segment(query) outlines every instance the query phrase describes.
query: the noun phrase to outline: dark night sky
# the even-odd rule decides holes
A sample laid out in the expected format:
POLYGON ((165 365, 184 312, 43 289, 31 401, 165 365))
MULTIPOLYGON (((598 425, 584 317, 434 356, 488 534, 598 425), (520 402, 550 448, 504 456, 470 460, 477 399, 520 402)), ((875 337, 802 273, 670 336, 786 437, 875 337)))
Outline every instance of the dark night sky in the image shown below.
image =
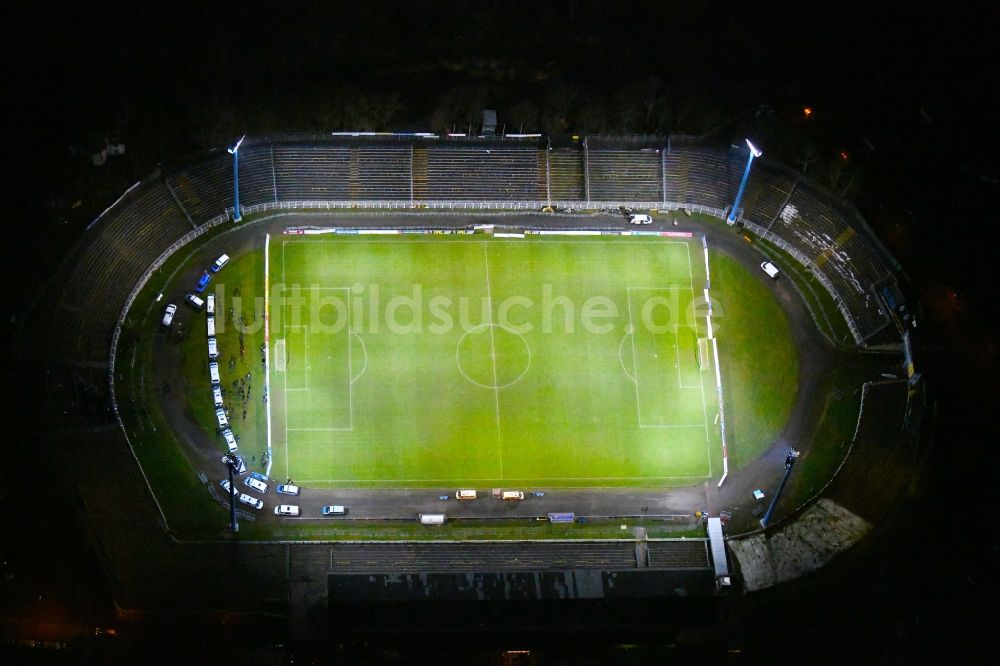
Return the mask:
MULTIPOLYGON (((995 126, 1000 5, 986 2, 912 3, 653 2, 649 3, 573 0, 550 2, 249 2, 161 3, 108 1, 83 3, 24 3, 5 21, 0 72, 9 119, 3 130, 8 151, 7 201, 16 235, 5 242, 4 280, 7 311, 19 315, 33 294, 34 280, 61 255, 91 214, 111 200, 87 201, 81 213, 41 205, 49 198, 75 198, 80 168, 65 157, 68 145, 85 143, 88 133, 115 127, 127 108, 132 167, 140 173, 155 162, 204 147, 205 128, 225 117, 250 124, 266 118, 291 130, 345 90, 367 95, 398 95, 402 107, 394 122, 402 128, 423 130, 437 100, 450 91, 486 87, 486 99, 502 112, 521 99, 542 99, 564 90, 578 101, 613 94, 625 83, 659 76, 670 104, 691 100, 731 120, 730 133, 754 130, 753 110, 766 103, 788 117, 807 104, 816 108, 817 140, 858 152, 865 137, 877 147, 865 160, 865 183, 857 201, 873 225, 889 239, 920 295, 956 289, 960 308, 930 322, 925 363, 937 383, 942 415, 928 486, 956 489, 944 497, 926 490, 915 509, 929 522, 907 521, 898 543, 913 545, 930 532, 955 536, 947 553, 930 548, 933 570, 903 562, 898 576, 930 576, 924 592, 904 590, 872 614, 873 622, 894 622, 899 606, 924 613, 905 635, 915 641, 941 627, 955 628, 977 602, 951 594, 959 587, 975 595, 987 569, 1000 550, 993 535, 973 547, 963 538, 989 526, 972 518, 996 503, 977 488, 995 486, 995 453, 976 451, 970 466, 965 445, 985 441, 976 431, 985 412, 973 408, 992 384, 996 352, 992 326, 998 291, 993 277, 1000 154, 995 126), (515 73, 506 77, 472 75, 470 63, 494 60, 515 73)), ((130 184, 134 173, 115 176, 130 184)))

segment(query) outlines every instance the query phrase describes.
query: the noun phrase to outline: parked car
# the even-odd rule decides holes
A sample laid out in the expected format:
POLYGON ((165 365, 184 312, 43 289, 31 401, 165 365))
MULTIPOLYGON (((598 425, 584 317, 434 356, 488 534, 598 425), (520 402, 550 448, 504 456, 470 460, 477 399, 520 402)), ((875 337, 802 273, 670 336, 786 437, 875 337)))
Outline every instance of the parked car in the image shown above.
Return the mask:
POLYGON ((229 451, 234 452, 238 450, 237 442, 234 434, 231 429, 227 428, 222 431, 222 435, 229 451))
POLYGON ((256 498, 244 493, 239 496, 238 500, 242 503, 252 507, 257 510, 261 510, 264 505, 262 500, 256 498))
POLYGON ((249 475, 254 478, 266 483, 269 480, 267 476, 259 472, 254 471, 249 475))
POLYGON ((267 484, 251 476, 244 479, 244 484, 248 487, 254 490, 263 494, 266 494, 268 488, 267 484))
POLYGON ((647 214, 630 214, 627 221, 631 224, 640 225, 644 225, 651 224, 653 221, 651 216, 647 214))
POLYGON ((227 493, 234 493, 233 489, 228 479, 223 479, 219 481, 221 486, 227 493))
POLYGON ((288 495, 292 495, 296 496, 300 494, 300 490, 299 487, 291 484, 282 484, 277 486, 276 491, 279 494, 288 495))
POLYGON ((228 263, 230 259, 227 254, 222 254, 214 261, 211 267, 211 271, 214 273, 219 271, 222 268, 228 263))
POLYGON ((165 327, 170 327, 175 314, 178 307, 174 304, 167 304, 162 320, 162 325, 165 327))
POLYGON ((208 271, 204 271, 193 290, 198 293, 203 293, 207 287, 211 279, 211 275, 208 271))
POLYGON ((473 489, 461 489, 456 492, 456 499, 463 500, 473 500, 477 498, 477 491, 473 489))
POLYGON ((201 310, 204 305, 204 300, 192 293, 190 293, 185 296, 185 300, 190 306, 196 310, 201 310))
POLYGON ((206 311, 207 315, 214 316, 215 312, 215 294, 208 294, 206 298, 206 311))
POLYGON ((504 491, 502 494, 502 500, 511 500, 516 501, 524 499, 524 493, 521 491, 504 491))
POLYGON ((778 279, 779 271, 773 263, 769 261, 765 261, 760 264, 761 269, 770 277, 773 279, 778 279))
POLYGON ((328 516, 345 515, 348 513, 348 509, 341 505, 331 505, 329 506, 324 506, 321 511, 323 516, 328 516))
POLYGON ((294 505, 280 505, 275 507, 274 514, 278 516, 289 516, 296 517, 300 515, 300 510, 298 506, 294 505))

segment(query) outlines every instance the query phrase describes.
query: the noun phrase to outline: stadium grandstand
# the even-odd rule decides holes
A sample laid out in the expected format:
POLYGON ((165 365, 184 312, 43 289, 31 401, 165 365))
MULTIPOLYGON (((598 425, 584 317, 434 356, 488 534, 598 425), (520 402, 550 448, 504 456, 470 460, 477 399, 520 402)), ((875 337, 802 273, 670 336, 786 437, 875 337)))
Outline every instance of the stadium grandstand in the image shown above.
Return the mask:
MULTIPOLYGON (((623 206, 646 209, 697 210, 723 218, 732 204, 746 154, 657 137, 626 140, 587 137, 568 146, 552 147, 542 140, 452 140, 444 138, 250 138, 240 152, 241 204, 245 213, 274 209, 351 208, 362 202, 372 208, 491 208, 538 211, 548 206, 585 210, 623 206)), ((635 542, 572 544, 517 544, 501 549, 470 544, 362 544, 297 544, 293 547, 251 544, 234 573, 226 556, 232 544, 181 544, 164 534, 165 522, 151 501, 121 501, 121 495, 156 500, 142 489, 145 482, 123 428, 78 431, 71 447, 74 468, 80 470, 80 500, 94 519, 100 553, 115 574, 118 589, 132 591, 119 601, 163 607, 190 603, 182 590, 170 588, 170 580, 198 580, 206 595, 191 606, 203 609, 222 608, 233 593, 226 580, 245 577, 259 587, 244 600, 255 609, 286 603, 289 583, 285 572, 302 572, 299 580, 319 580, 338 572, 473 570, 662 570, 709 571, 711 564, 706 539, 648 541, 640 554, 635 542), (146 571, 138 563, 154 560, 177 571, 146 571), (112 474, 120 481, 113 487, 103 481, 112 474)), ((170 254, 211 227, 233 218, 233 159, 223 151, 215 151, 183 167, 144 178, 95 221, 55 275, 47 291, 53 304, 48 370, 61 377, 75 376, 106 400, 112 400, 117 334, 136 294, 170 254)), ((856 211, 798 175, 763 159, 754 169, 740 216, 751 232, 779 240, 820 277, 847 318, 860 346, 889 325, 872 288, 890 278, 897 264, 879 244, 856 211)), ((902 413, 906 405, 895 385, 873 391, 870 410, 859 425, 858 454, 830 491, 862 498, 860 484, 880 503, 889 496, 874 480, 886 461, 908 453, 879 445, 885 430, 899 426, 884 415, 902 413)))

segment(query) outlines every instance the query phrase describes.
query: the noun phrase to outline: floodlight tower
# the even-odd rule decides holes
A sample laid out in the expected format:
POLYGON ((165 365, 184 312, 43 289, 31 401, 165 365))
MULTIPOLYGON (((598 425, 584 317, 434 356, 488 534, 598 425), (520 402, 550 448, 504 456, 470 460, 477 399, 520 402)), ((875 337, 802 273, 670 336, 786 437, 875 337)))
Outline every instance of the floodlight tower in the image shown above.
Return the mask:
POLYGON ((743 176, 733 205, 726 221, 730 226, 736 222, 736 217, 750 172, 752 163, 754 159, 761 156, 762 152, 753 145, 749 139, 745 139, 750 151, 749 156, 743 176))
POLYGON ((240 222, 242 218, 241 216, 239 198, 239 183, 238 152, 241 144, 245 138, 245 134, 232 146, 227 149, 229 153, 233 156, 234 182, 234 222, 240 222))
POLYGON ((236 492, 234 469, 238 463, 235 454, 230 452, 225 458, 225 462, 228 469, 229 490, 230 520, 230 531, 234 533, 238 532, 238 526, 236 510, 236 492))
POLYGON ((779 498, 787 482, 796 459, 800 456, 800 452, 793 448, 789 448, 785 458, 785 471, 781 482, 778 489, 772 498, 771 502, 764 516, 760 521, 761 528, 766 528, 779 498))

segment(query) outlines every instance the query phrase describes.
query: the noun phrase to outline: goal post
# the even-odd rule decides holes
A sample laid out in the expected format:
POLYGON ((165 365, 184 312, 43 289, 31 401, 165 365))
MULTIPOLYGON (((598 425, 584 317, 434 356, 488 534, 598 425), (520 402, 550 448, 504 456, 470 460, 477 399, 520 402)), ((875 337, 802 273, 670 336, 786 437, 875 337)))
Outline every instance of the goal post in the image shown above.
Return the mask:
POLYGON ((276 339, 274 349, 274 371, 277 373, 282 373, 286 371, 286 341, 283 337, 282 339, 276 339))
POLYGON ((709 338, 700 337, 698 340, 698 359, 699 369, 702 371, 706 371, 710 367, 709 344, 709 338))

